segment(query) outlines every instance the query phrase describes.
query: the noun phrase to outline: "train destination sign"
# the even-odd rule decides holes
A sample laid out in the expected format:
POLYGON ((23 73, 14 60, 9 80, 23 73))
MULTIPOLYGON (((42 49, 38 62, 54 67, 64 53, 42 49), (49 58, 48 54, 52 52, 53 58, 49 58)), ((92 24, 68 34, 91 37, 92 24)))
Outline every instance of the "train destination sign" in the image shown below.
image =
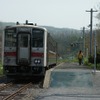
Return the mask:
POLYGON ((17 29, 19 30, 17 31, 27 32, 31 32, 31 28, 28 28, 22 27, 17 29))

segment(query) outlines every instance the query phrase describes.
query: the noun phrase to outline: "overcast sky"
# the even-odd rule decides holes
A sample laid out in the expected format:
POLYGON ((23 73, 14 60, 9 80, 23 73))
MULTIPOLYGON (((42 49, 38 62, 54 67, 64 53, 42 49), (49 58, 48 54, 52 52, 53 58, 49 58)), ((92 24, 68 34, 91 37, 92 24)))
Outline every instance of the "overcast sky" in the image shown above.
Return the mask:
MULTIPOLYGON (((70 28, 79 29, 84 26, 85 27, 87 27, 89 25, 90 21, 90 13, 86 12, 86 10, 90 10, 92 7, 95 10, 97 10, 97 5, 100 4, 100 0, 0 0, 0 21, 5 22, 14 22, 18 21, 24 24, 25 20, 29 20, 31 22, 38 23, 36 24, 41 25, 52 26, 62 28, 70 28)), ((97 21, 95 17, 97 13, 93 13, 93 23, 94 25, 98 22, 97 21)))

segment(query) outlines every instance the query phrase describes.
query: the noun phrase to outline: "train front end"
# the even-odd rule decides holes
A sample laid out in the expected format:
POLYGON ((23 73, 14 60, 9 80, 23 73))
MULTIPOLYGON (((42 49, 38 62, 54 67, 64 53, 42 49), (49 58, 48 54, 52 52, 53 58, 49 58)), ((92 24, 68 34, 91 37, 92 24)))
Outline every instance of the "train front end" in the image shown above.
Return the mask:
POLYGON ((5 29, 4 38, 4 51, 3 55, 4 57, 3 62, 4 72, 6 76, 11 77, 15 77, 19 78, 25 76, 25 77, 28 76, 28 77, 33 76, 43 76, 45 73, 46 52, 46 31, 44 29, 34 26, 35 27, 28 25, 17 25, 14 27, 8 27, 5 29))

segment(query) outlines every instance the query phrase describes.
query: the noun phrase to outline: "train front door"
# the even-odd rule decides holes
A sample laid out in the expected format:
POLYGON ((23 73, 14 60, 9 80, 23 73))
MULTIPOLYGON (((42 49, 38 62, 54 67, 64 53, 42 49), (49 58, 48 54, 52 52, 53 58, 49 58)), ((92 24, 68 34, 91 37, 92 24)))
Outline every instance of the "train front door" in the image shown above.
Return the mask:
POLYGON ((25 65, 26 65, 30 63, 30 53, 31 55, 30 51, 31 53, 30 49, 30 45, 31 47, 30 42, 31 44, 30 39, 30 34, 26 33, 19 33, 18 36, 18 49, 17 53, 18 51, 17 56, 17 60, 18 64, 25 65))

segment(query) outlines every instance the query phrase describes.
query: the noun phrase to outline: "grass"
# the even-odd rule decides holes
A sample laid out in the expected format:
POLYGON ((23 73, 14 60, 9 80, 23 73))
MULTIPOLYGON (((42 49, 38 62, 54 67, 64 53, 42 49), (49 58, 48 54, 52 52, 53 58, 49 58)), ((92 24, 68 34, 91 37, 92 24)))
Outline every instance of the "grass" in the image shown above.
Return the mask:
POLYGON ((100 70, 100 64, 97 64, 96 69, 100 70))
POLYGON ((75 57, 69 57, 71 58, 66 58, 58 59, 58 63, 67 62, 71 62, 69 63, 74 62, 78 62, 78 59, 75 57))
POLYGON ((0 61, 0 75, 3 75, 3 67, 0 61))
MULTIPOLYGON (((87 68, 94 69, 94 67, 95 65, 91 63, 89 63, 87 58, 84 58, 84 65, 88 66, 87 67, 87 68)), ((75 58, 64 60, 67 62, 78 62, 78 61, 77 57, 73 57, 75 58)), ((100 63, 96 65, 96 69, 99 70, 100 70, 100 63)))
MULTIPOLYGON (((89 67, 87 68, 94 69, 94 67, 95 65, 91 63, 88 62, 88 59, 85 58, 84 60, 84 64, 87 66, 89 67)), ((96 69, 99 70, 100 70, 100 63, 96 65, 96 69)))

